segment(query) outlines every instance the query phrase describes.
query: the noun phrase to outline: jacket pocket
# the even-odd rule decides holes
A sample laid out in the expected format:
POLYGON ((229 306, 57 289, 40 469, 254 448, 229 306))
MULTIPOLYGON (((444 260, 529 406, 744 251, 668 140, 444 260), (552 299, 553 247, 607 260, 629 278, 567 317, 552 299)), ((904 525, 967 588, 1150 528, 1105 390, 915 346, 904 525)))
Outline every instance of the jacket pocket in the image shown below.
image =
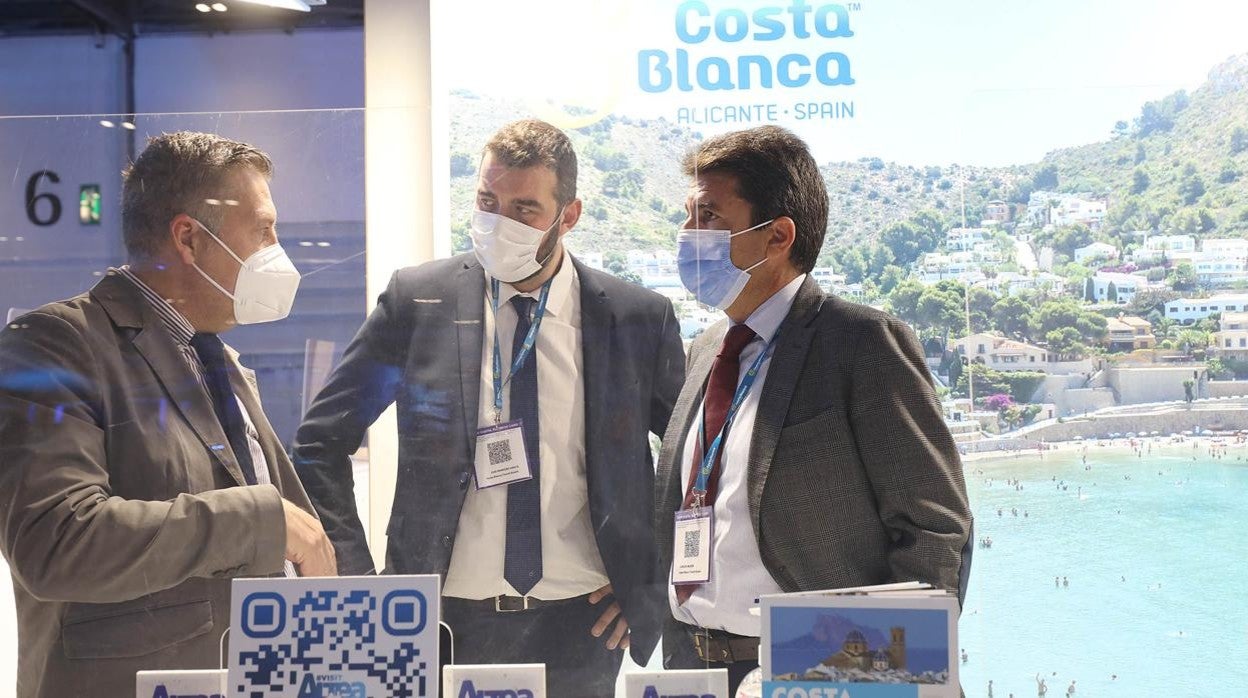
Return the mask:
POLYGON ((119 610, 115 613, 68 620, 61 626, 65 656, 71 659, 92 659, 137 657, 147 655, 210 632, 213 627, 212 603, 207 600, 146 608, 119 610))

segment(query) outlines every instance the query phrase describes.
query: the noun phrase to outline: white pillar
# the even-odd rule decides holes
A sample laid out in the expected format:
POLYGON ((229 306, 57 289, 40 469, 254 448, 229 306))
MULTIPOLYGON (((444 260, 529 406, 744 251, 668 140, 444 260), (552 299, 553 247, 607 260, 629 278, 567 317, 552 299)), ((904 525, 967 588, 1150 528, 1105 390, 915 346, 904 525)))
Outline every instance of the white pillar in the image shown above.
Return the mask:
MULTIPOLYGON (((431 97, 430 0, 368 0, 365 6, 365 27, 366 287, 369 312, 396 269, 434 259, 431 97)), ((369 431, 369 512, 362 513, 378 571, 382 569, 386 540, 385 532, 394 495, 398 444, 394 407, 384 413, 369 431)))

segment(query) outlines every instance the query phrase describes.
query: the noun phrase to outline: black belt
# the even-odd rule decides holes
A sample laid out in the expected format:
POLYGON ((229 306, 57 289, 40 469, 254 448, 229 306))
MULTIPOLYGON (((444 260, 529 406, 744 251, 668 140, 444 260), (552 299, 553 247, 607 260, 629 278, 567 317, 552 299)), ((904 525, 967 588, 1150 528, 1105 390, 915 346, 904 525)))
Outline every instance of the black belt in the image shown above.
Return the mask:
POLYGON ((721 630, 703 628, 682 624, 690 638, 700 660, 706 662, 724 663, 745 662, 758 662, 760 638, 738 635, 721 630))
POLYGON ((459 604, 477 611, 492 611, 498 613, 511 613, 528 611, 568 604, 575 601, 587 602, 589 594, 579 596, 554 600, 547 600, 539 599, 529 596, 517 596, 501 595, 481 600, 476 600, 453 597, 444 597, 444 602, 459 604))

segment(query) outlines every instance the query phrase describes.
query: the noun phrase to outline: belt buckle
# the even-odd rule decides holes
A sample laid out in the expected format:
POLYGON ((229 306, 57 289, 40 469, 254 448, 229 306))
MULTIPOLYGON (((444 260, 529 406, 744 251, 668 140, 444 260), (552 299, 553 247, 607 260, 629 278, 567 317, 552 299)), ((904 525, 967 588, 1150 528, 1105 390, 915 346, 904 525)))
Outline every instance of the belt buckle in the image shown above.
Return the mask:
POLYGON ((526 596, 518 597, 514 597, 503 595, 499 595, 494 598, 495 611, 499 613, 510 613, 530 610, 530 597, 526 596), (520 602, 518 606, 513 605, 517 600, 520 602))

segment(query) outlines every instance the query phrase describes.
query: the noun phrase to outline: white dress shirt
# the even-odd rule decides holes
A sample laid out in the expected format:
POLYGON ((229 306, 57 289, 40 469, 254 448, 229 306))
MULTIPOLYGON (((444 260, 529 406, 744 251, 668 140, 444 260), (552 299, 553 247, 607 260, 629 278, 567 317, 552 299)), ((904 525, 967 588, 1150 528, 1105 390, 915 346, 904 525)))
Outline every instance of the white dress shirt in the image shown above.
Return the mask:
MULTIPOLYGON (((751 522, 748 503, 748 461, 757 409, 771 361, 770 355, 762 363, 753 386, 743 401, 724 440, 720 466, 721 470, 714 510, 710 582, 697 587, 683 606, 678 605, 674 587, 669 583, 669 603, 674 617, 684 623, 754 637, 761 635, 761 619, 749 613, 759 595, 784 593, 763 564, 751 522)), ((758 335, 741 352, 738 385, 758 357, 775 335, 789 312, 798 290, 806 278, 802 274, 762 303, 744 322, 758 335)), ((697 414, 683 445, 681 468, 682 497, 694 466, 692 460, 698 451, 697 442, 702 429, 703 402, 699 402, 697 414)))
MULTIPOLYGON (((590 593, 609 583, 593 531, 589 507, 585 457, 585 421, 580 286, 575 268, 566 252, 559 271, 555 274, 534 350, 528 361, 537 360, 539 433, 541 533, 543 577, 528 595, 545 601, 570 598, 590 593)), ((484 599, 499 595, 518 595, 503 576, 506 533, 507 485, 480 490, 470 485, 461 513, 444 590, 446 596, 470 599, 484 599)), ((518 319, 510 298, 520 294, 509 284, 501 284, 496 319, 489 296, 490 280, 487 273, 482 350, 478 424, 485 427, 494 423, 494 399, 492 366, 493 338, 497 328, 504 381, 511 370, 513 337, 518 319)), ((510 381, 503 389, 503 420, 510 419, 510 381)), ((525 294, 538 299, 541 289, 525 294)))

